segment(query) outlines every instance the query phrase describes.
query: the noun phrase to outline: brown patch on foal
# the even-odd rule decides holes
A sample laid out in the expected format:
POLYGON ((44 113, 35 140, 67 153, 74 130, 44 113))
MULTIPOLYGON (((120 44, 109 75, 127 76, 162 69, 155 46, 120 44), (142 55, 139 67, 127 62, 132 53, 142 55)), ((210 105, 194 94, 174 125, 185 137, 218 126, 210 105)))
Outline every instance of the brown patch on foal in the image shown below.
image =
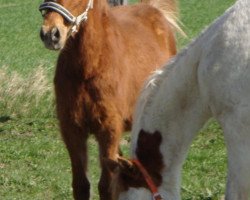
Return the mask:
POLYGON ((162 137, 160 132, 156 131, 152 134, 143 130, 141 130, 139 134, 139 135, 137 143, 136 154, 138 159, 142 164, 148 172, 155 184, 157 186, 161 185, 162 181, 161 172, 164 166, 163 157, 160 151, 160 146, 162 141, 162 137))

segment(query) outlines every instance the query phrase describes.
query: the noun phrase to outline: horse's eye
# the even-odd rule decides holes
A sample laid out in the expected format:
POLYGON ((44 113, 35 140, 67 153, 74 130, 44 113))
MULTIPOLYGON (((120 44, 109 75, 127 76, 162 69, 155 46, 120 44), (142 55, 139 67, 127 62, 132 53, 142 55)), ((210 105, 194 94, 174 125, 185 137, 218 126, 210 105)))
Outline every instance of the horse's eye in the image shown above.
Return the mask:
POLYGON ((46 11, 48 10, 43 10, 42 9, 41 14, 44 18, 48 12, 46 11))

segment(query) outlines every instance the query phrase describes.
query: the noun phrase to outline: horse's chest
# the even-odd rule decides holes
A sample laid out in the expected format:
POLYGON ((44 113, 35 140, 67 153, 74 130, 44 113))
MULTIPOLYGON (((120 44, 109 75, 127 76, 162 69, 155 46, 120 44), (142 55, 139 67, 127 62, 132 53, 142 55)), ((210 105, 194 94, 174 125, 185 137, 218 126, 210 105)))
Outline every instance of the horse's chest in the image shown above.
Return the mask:
POLYGON ((74 88, 71 89, 73 90, 68 91, 68 96, 73 98, 68 100, 70 101, 68 103, 69 107, 69 112, 70 112, 72 116, 74 121, 78 124, 83 124, 89 128, 89 129, 93 129, 94 127, 98 127, 100 126, 107 115, 109 107, 109 103, 106 99, 105 92, 103 92, 103 88, 102 87, 98 87, 98 85, 87 83, 83 83, 74 88))

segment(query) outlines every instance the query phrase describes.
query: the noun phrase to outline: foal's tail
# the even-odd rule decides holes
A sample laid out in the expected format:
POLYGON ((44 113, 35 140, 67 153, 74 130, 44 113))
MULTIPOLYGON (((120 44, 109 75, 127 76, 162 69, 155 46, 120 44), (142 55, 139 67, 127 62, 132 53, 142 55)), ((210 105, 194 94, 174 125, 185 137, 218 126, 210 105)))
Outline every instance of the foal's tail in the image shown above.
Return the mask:
POLYGON ((169 21, 173 28, 175 30, 180 33, 184 36, 186 36, 185 32, 182 29, 179 24, 181 24, 179 19, 179 15, 178 4, 177 0, 141 0, 142 3, 146 3, 151 5, 162 11, 162 12, 167 20, 169 21))

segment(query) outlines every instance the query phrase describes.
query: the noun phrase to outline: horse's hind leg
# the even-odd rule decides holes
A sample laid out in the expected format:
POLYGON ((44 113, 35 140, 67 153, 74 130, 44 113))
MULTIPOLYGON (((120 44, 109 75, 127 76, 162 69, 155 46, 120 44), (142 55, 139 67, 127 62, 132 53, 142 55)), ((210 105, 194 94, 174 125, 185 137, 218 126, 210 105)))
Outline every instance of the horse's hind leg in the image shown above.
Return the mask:
POLYGON ((88 180, 86 175, 87 167, 87 134, 83 134, 85 133, 79 128, 73 125, 71 125, 64 123, 61 127, 62 131, 62 135, 68 151, 70 156, 71 162, 72 172, 73 178, 72 183, 73 191, 73 195, 75 200, 89 200, 90 196, 90 184, 88 180))
POLYGON ((220 120, 223 128, 228 152, 228 172, 227 183, 226 196, 226 200, 250 200, 250 112, 242 111, 232 113, 228 115, 224 115, 220 120))
POLYGON ((105 131, 102 131, 97 134, 96 137, 99 144, 101 171, 101 176, 98 187, 99 190, 100 200, 111 200, 110 184, 112 176, 111 172, 108 169, 105 165, 104 159, 102 158, 107 158, 111 159, 116 160, 119 155, 119 144, 122 131, 122 125, 120 126, 119 127, 120 123, 118 122, 114 124, 109 124, 109 125, 105 131))

